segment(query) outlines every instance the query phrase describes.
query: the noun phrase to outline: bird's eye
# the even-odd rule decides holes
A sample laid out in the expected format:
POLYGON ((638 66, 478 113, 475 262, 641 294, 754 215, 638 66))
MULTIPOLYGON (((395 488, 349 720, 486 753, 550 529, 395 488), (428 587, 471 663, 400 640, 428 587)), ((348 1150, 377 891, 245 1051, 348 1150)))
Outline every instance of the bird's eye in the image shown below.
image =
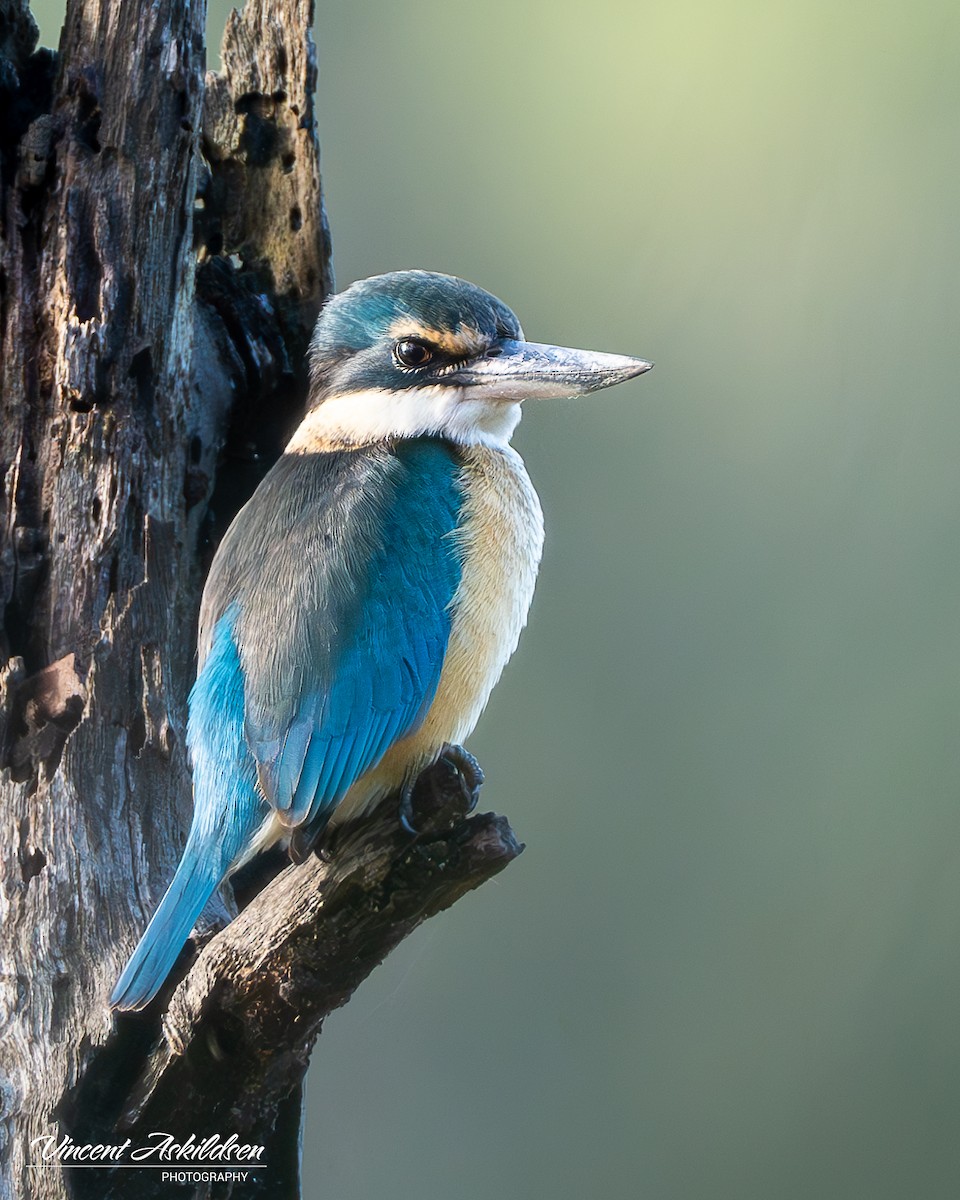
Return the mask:
POLYGON ((406 339, 396 343, 394 350, 395 359, 403 366, 414 368, 426 365, 432 359, 432 352, 428 346, 418 340, 406 339))

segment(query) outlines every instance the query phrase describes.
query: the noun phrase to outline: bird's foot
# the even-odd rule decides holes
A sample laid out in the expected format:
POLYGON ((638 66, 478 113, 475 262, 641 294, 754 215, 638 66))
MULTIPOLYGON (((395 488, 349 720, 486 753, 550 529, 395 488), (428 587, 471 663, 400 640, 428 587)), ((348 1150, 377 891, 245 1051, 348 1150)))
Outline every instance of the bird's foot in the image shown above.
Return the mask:
POLYGON ((476 808, 484 775, 476 758, 461 746, 447 743, 442 748, 436 761, 402 789, 400 796, 400 821, 410 835, 445 831, 452 828, 476 808))

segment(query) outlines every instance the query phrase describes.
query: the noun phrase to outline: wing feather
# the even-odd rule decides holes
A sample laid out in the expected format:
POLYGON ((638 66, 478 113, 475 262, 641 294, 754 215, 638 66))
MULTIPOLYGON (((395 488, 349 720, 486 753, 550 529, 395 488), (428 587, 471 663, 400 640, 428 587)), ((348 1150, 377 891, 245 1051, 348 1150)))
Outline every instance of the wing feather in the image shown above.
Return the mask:
POLYGON ((450 631, 451 609, 461 570, 456 531, 462 500, 460 467, 454 450, 440 441, 421 439, 397 445, 320 455, 285 455, 231 527, 210 573, 201 616, 201 655, 204 651, 204 632, 233 601, 239 606, 236 634, 244 676, 245 732, 264 797, 291 828, 312 822, 336 805, 355 780, 376 764, 393 742, 420 724, 436 692, 450 631))

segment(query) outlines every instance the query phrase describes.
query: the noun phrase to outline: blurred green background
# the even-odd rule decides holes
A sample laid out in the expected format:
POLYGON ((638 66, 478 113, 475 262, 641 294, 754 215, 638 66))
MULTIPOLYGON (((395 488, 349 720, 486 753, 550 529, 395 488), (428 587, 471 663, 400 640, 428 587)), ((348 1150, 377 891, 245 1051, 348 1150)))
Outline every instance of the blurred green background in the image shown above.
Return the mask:
MULTIPOLYGON (((956 379, 960 325, 960 11, 955 2, 570 1, 330 0, 319 11, 320 127, 339 282, 410 265, 464 274, 514 306, 529 337, 652 357, 654 374, 589 400, 531 406, 516 439, 543 498, 549 539, 530 626, 471 745, 489 773, 483 802, 510 815, 528 850, 503 876, 419 931, 328 1024, 311 1068, 304 1153, 308 1195, 323 1200, 543 1200, 954 1200, 960 1192, 960 556, 960 409, 956 379)), ((210 21, 215 50, 226 6, 216 5, 210 21)))

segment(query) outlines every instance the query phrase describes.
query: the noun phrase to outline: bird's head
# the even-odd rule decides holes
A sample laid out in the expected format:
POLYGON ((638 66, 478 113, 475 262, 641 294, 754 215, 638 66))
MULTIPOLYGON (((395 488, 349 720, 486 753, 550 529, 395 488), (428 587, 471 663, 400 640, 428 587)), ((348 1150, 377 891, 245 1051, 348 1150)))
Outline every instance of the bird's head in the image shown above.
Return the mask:
POLYGON ((464 444, 506 445, 520 417, 520 403, 526 399, 579 396, 623 381, 649 370, 652 364, 640 359, 526 342, 515 314, 496 297, 461 279, 422 271, 405 271, 380 275, 356 283, 327 302, 317 322, 310 349, 311 386, 308 413, 288 449, 306 451, 365 444, 388 438, 436 435, 464 444))

